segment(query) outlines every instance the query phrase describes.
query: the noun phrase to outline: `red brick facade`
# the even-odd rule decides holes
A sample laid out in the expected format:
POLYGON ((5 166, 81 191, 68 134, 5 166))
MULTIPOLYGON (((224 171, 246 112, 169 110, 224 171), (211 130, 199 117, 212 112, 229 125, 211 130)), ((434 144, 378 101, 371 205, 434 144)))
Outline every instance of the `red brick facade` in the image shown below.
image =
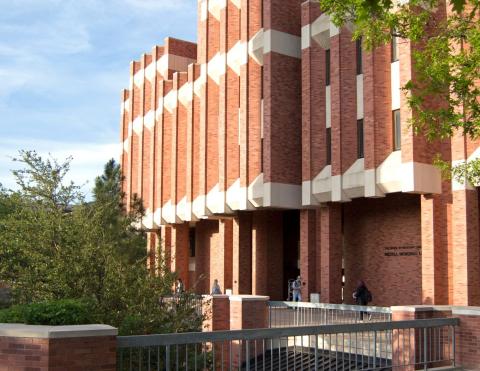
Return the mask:
MULTIPOLYGON (((147 212, 142 224, 149 233, 149 267, 155 267, 159 256, 164 255, 189 288, 207 294, 216 278, 224 292, 230 288, 234 294, 269 295, 272 299, 285 300, 288 280, 302 275, 304 301, 313 293, 319 293, 322 302, 352 302, 351 294, 358 280, 363 279, 371 289, 376 305, 429 304, 480 305, 480 236, 477 188, 470 185, 442 180, 439 170, 431 164, 436 152, 453 161, 463 161, 476 156, 478 144, 458 135, 444 142, 427 143, 409 128, 410 109, 400 87, 415 76, 412 67, 412 44, 398 41, 398 60, 393 60, 390 44, 366 53, 352 38, 351 29, 335 27, 314 1, 246 0, 227 1, 198 0, 198 44, 167 38, 163 47, 156 47, 130 66, 130 87, 123 91, 121 128, 123 183, 127 204, 135 197, 143 199, 147 212), (397 138, 393 124, 398 121, 399 127, 397 138)), ((445 9, 438 7, 436 17, 445 17, 445 9)))

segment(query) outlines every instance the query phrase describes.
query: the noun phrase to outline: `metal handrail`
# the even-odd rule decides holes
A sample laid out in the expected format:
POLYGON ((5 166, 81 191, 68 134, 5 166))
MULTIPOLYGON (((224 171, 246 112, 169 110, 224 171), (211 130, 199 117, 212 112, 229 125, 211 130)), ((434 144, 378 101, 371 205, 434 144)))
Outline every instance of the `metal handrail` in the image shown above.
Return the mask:
POLYGON ((316 326, 254 329, 223 331, 184 333, 129 336, 121 336, 117 337, 117 344, 118 348, 162 346, 181 344, 193 344, 207 342, 215 342, 235 340, 273 339, 294 336, 351 333, 357 333, 371 331, 382 331, 404 329, 412 329, 429 328, 445 326, 456 326, 460 323, 458 318, 440 318, 436 319, 423 319, 403 321, 348 324, 340 324, 316 326))
POLYGON ((316 303, 306 302, 276 301, 269 301, 267 306, 274 308, 279 308, 283 307, 288 308, 311 308, 335 310, 348 311, 365 312, 388 313, 386 314, 392 313, 391 308, 387 307, 371 306, 351 305, 347 304, 316 303))

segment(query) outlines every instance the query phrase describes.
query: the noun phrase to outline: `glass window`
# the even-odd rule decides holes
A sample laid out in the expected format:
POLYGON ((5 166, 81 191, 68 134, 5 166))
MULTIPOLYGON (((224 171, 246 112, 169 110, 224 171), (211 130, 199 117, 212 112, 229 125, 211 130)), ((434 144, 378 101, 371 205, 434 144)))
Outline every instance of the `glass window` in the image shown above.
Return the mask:
POLYGON ((357 158, 364 158, 364 134, 363 119, 359 119, 358 121, 357 119, 357 158))
POLYGON ((393 125, 393 138, 394 150, 400 150, 401 148, 401 125, 400 110, 396 110, 394 111, 393 112, 393 119, 392 117, 393 125))
POLYGON ((331 163, 331 128, 327 128, 326 131, 326 161, 327 165, 330 165, 331 163))
POLYGON ((360 38, 356 40, 356 71, 357 75, 361 74, 363 73, 362 54, 362 39, 360 38))
POLYGON ((325 50, 325 57, 326 77, 325 75, 326 81, 326 86, 329 86, 330 84, 330 49, 326 49, 328 50, 325 50))

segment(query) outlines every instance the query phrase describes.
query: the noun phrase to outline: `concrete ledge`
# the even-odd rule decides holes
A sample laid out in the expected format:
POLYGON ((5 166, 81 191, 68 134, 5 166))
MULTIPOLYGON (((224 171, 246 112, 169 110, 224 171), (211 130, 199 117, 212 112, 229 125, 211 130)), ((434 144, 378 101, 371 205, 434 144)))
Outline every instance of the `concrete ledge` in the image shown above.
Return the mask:
POLYGON ((476 307, 470 306, 472 307, 452 307, 452 315, 463 315, 476 316, 480 316, 480 307, 476 307))
POLYGON ((422 312, 433 311, 435 307, 431 306, 422 305, 418 305, 416 306, 392 306, 391 308, 392 312, 422 312))
POLYGON ((233 296, 229 296, 231 302, 232 301, 267 301, 271 298, 269 296, 251 295, 231 295, 233 296))
POLYGON ((213 295, 207 294, 206 294, 202 295, 203 300, 204 299, 221 298, 228 298, 229 296, 225 294, 217 294, 213 295))
POLYGON ((63 338, 77 338, 90 337, 115 336, 119 333, 116 328, 106 325, 101 324, 81 325, 59 326, 26 325, 26 324, 0 324, 0 337, 36 338, 54 339, 63 338))

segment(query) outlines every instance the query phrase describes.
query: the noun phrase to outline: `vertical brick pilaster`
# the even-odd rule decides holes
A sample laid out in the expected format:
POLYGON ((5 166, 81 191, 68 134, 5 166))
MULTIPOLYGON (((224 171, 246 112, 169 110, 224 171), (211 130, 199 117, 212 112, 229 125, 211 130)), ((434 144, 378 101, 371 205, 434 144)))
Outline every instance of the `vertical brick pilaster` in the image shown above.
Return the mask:
POLYGON ((239 212, 233 223, 233 276, 233 294, 237 295, 242 294, 252 294, 252 214, 249 212, 239 212))
POLYGON ((319 268, 316 264, 317 259, 316 254, 316 214, 315 210, 302 210, 300 213, 300 272, 302 279, 305 284, 302 288, 302 297, 303 301, 308 301, 311 293, 316 291, 315 285, 319 268))
POLYGON ((453 305, 480 305, 480 276, 479 235, 478 190, 465 189, 453 191, 452 214, 451 218, 452 222, 453 268, 453 305))
POLYGON ((189 269, 189 226, 187 222, 182 224, 176 224, 172 225, 171 230, 171 238, 172 242, 171 247, 171 270, 177 273, 184 283, 187 288, 190 286, 188 273, 189 269))
POLYGON ((321 289, 320 298, 322 302, 329 303, 341 303, 342 271, 342 239, 341 216, 341 204, 330 204, 326 207, 321 207, 320 214, 321 254, 321 266, 320 271, 321 289))

